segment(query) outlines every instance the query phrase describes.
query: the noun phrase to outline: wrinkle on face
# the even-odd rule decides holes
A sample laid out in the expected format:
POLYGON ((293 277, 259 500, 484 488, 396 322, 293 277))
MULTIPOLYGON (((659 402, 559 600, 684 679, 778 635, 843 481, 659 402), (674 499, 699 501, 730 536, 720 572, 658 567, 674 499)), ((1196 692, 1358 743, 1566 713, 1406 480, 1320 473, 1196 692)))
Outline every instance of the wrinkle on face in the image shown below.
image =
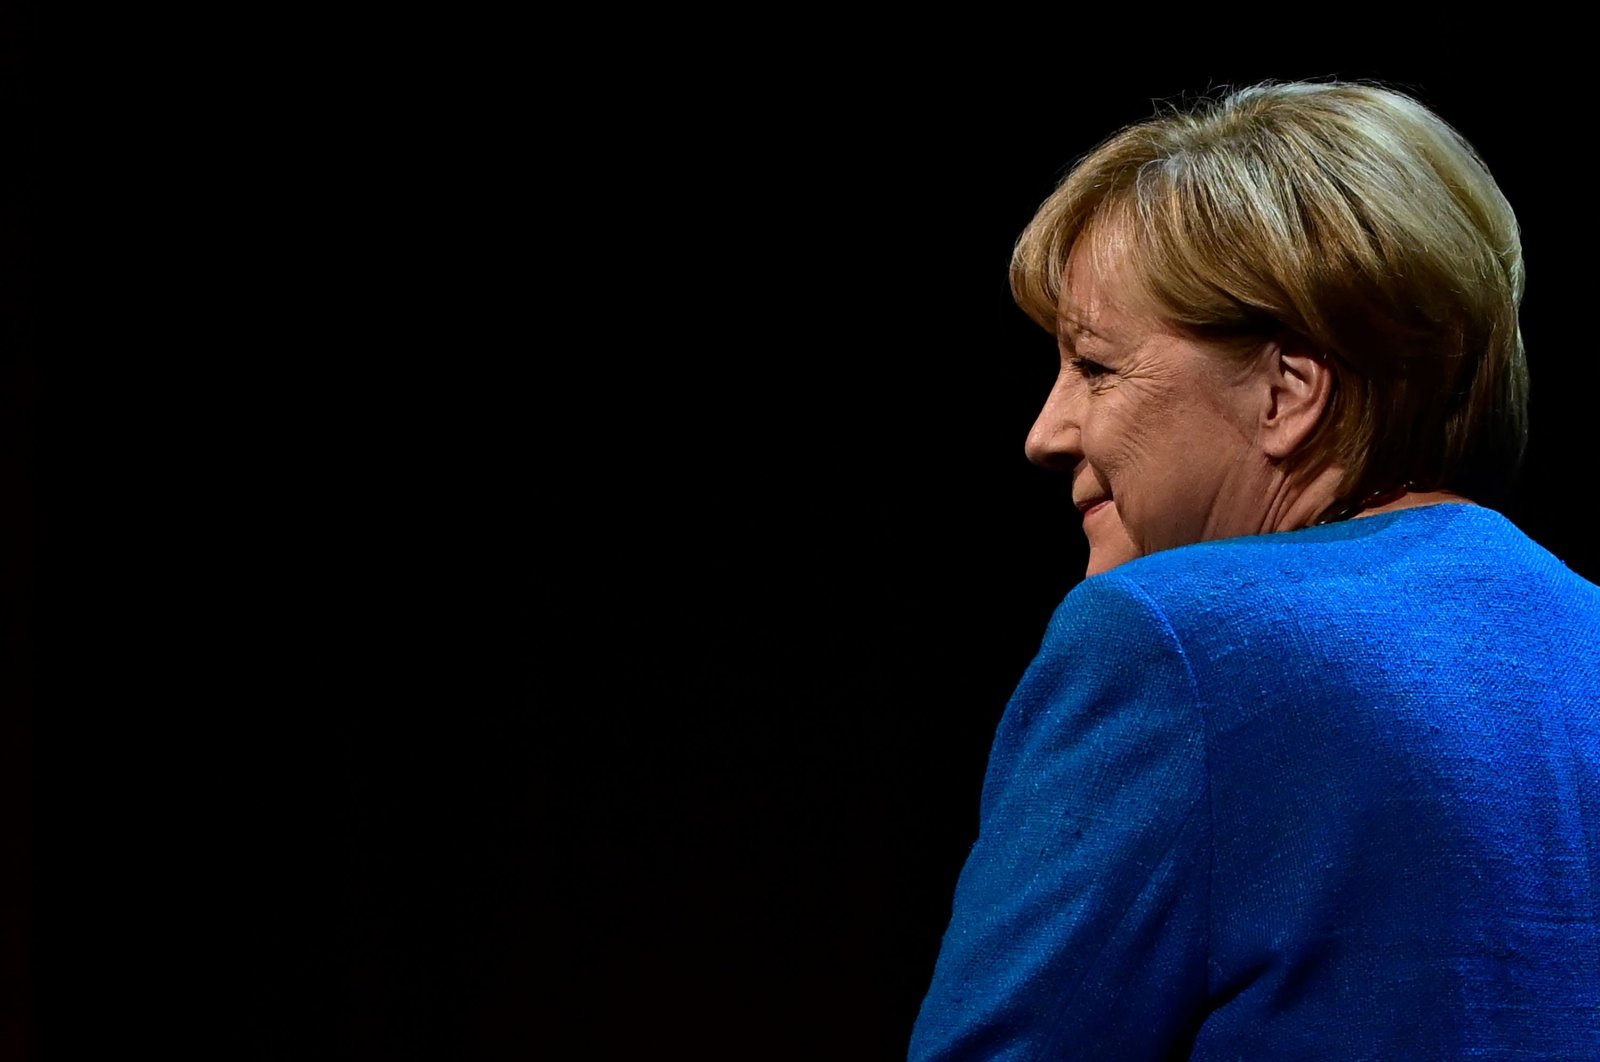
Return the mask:
POLYGON ((1113 500, 1109 507, 1086 518, 1091 574, 1137 556, 1202 540, 1260 531, 1261 513, 1252 514, 1252 497, 1268 494, 1253 439, 1253 374, 1221 346, 1189 336, 1154 315, 1133 310, 1126 292, 1133 289, 1120 269, 1101 277, 1093 269, 1105 256, 1073 249, 1059 305, 1061 374, 1030 439, 1030 456, 1043 439, 1056 468, 1071 463, 1076 501, 1090 491, 1091 476, 1113 500), (1088 359, 1106 370, 1086 377, 1074 359, 1088 359))

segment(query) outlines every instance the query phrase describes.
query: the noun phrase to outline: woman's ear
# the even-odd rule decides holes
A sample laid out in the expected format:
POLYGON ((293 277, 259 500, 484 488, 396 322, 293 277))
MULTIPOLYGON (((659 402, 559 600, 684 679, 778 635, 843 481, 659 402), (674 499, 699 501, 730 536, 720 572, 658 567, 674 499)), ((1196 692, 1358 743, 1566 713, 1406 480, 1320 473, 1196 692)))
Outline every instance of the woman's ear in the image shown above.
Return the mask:
POLYGON ((1331 402, 1334 386, 1334 376, 1326 358, 1296 337, 1273 340, 1262 353, 1265 391, 1265 399, 1258 437, 1267 456, 1281 460, 1295 454, 1317 427, 1331 402))

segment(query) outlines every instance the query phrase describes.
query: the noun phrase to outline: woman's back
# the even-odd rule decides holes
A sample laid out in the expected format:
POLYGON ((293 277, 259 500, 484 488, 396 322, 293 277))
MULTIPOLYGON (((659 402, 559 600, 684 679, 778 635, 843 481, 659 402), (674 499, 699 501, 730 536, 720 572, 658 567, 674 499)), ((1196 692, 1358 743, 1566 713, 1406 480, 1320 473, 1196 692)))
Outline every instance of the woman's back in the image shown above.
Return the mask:
POLYGON ((998 732, 984 797, 982 834, 958 888, 956 913, 913 1046, 913 1057, 973 1057, 1415 1058, 1600 1056, 1600 594, 1488 508, 1440 504, 1288 533, 1202 543, 1141 558, 1081 584, 1062 605, 998 732))

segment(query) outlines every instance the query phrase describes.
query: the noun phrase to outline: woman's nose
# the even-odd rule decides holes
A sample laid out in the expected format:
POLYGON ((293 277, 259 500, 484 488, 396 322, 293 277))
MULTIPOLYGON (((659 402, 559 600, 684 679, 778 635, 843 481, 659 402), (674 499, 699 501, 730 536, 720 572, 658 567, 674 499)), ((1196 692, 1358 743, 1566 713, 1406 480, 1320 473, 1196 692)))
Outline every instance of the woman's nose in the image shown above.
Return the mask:
POLYGON ((1028 434, 1025 449, 1028 459, 1040 467, 1054 471, 1072 471, 1082 456, 1079 419, 1079 390, 1065 372, 1058 379, 1028 434))

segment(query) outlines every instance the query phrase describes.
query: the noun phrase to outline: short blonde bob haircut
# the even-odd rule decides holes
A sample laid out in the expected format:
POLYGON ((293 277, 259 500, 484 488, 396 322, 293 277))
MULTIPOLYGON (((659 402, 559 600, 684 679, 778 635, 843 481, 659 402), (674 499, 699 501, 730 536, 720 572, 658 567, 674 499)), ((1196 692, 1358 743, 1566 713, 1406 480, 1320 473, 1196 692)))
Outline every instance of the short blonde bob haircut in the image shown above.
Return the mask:
POLYGON ((1415 489, 1453 489, 1480 501, 1498 501, 1510 487, 1525 449, 1528 383, 1518 316, 1525 280, 1518 226, 1512 210, 1474 148, 1433 112, 1406 94, 1363 83, 1265 83, 1146 120, 1112 136, 1078 163, 1041 207, 1015 246, 1010 272, 1014 297, 1031 318, 1054 334, 1067 257, 1081 239, 1096 270, 1121 268, 1141 306, 1189 333, 1250 357, 1268 339, 1292 336, 1325 358, 1334 373, 1330 406, 1297 459, 1317 469, 1342 465, 1341 501, 1407 483, 1415 489))

